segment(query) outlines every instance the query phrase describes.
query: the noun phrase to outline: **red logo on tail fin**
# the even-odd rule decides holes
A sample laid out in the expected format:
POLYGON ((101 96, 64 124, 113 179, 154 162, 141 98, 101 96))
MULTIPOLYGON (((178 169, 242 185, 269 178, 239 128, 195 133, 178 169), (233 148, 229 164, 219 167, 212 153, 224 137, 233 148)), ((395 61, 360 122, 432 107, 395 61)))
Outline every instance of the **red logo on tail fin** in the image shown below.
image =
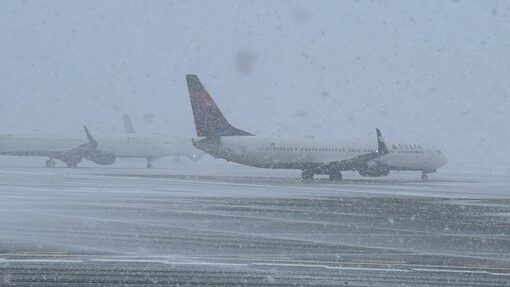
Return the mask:
POLYGON ((250 135, 252 134, 236 128, 231 125, 230 124, 223 115, 209 94, 205 89, 196 75, 187 75, 186 77, 192 106, 195 123, 197 134, 200 137, 217 136, 233 136, 250 135))

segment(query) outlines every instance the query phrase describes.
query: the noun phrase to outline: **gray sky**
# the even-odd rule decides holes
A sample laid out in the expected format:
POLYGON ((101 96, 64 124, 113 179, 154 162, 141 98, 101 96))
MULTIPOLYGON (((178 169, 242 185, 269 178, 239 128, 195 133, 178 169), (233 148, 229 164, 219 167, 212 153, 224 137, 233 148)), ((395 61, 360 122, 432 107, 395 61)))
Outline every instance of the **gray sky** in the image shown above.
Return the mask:
POLYGON ((260 135, 298 137, 375 139, 374 128, 380 126, 387 138, 430 143, 442 148, 450 160, 449 167, 453 169, 483 168, 508 171, 510 164, 510 112, 510 1, 188 1, 0 1, 0 132, 14 131, 81 132, 82 123, 99 132, 122 131, 122 113, 129 112, 136 129, 147 132, 195 136, 184 74, 197 73, 230 121, 238 127, 260 135))

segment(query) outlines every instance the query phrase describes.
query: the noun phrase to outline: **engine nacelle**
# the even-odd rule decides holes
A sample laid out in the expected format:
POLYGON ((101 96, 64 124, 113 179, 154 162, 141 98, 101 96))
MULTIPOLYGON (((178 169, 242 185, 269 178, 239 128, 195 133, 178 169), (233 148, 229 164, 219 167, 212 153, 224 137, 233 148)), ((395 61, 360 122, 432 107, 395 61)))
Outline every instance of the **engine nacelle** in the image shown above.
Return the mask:
POLYGON ((87 159, 97 164, 104 165, 110 165, 114 163, 116 159, 115 154, 111 152, 107 152, 98 150, 96 150, 89 153, 86 158, 87 159))
POLYGON ((358 167, 358 171, 361 176, 370 177, 374 177, 387 176, 390 172, 390 166, 386 163, 380 160, 371 160, 366 163, 363 167, 359 168, 358 167))

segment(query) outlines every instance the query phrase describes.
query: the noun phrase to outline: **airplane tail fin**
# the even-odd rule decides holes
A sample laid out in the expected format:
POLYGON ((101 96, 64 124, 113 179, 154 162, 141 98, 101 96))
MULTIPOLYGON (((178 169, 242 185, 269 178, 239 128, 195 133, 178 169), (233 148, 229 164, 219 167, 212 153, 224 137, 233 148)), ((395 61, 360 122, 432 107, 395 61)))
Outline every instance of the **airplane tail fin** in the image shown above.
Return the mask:
POLYGON ((221 136, 251 136, 252 134, 234 127, 228 122, 209 94, 205 89, 199 79, 197 75, 186 75, 186 78, 194 117, 197 135, 200 137, 221 136))
POLYGON ((132 124, 128 114, 124 114, 123 117, 124 129, 125 133, 130 134, 135 134, 135 131, 132 124))
POLYGON ((383 137, 381 132, 377 127, 376 131, 377 133, 378 149, 378 153, 382 154, 380 156, 388 154, 389 152, 386 145, 383 137))

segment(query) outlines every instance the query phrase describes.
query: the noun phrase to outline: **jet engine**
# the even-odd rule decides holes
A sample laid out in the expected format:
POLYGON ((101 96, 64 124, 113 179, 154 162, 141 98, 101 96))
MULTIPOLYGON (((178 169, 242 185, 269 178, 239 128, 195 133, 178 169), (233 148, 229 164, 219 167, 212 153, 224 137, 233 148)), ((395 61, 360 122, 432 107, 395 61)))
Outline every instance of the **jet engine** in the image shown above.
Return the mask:
POLYGON ((368 161, 362 167, 358 168, 358 171, 361 176, 370 177, 374 177, 387 176, 390 172, 390 166, 386 163, 383 161, 376 159, 368 161))
POLYGON ((115 154, 111 152, 107 152, 99 150, 96 150, 89 152, 85 158, 97 164, 104 165, 110 165, 114 163, 116 159, 115 154))

